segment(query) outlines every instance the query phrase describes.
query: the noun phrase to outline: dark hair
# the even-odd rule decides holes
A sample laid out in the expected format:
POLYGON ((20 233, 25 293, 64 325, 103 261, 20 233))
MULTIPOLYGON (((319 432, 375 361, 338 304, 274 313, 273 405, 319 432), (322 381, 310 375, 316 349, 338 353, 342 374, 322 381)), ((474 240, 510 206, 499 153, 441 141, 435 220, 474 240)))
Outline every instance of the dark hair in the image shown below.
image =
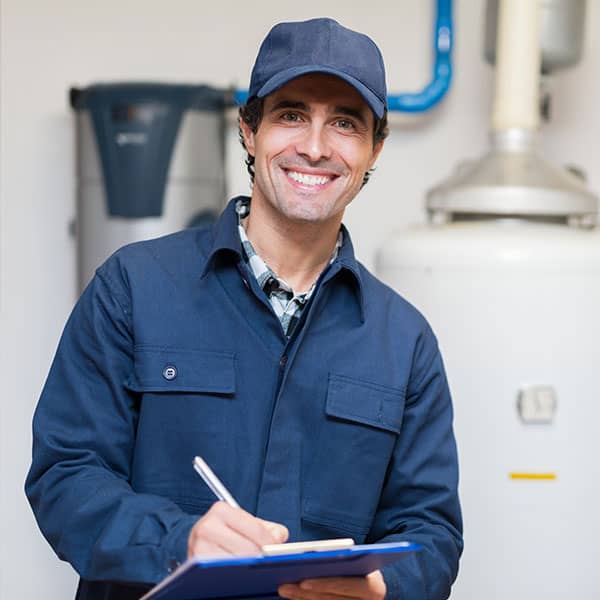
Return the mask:
MULTIPOLYGON (((239 131, 239 139, 246 153, 245 163, 252 182, 254 182, 255 169, 254 169, 255 157, 251 156, 248 151, 245 144, 241 128, 239 125, 239 120, 243 120, 253 133, 256 133, 262 119, 263 113, 263 98, 254 97, 245 104, 240 106, 239 111, 238 123, 239 131)), ((381 119, 376 119, 373 134, 373 145, 374 147, 386 138, 389 132, 386 109, 381 119)), ((371 169, 364 174, 362 185, 363 186, 367 183, 374 169, 371 169)))

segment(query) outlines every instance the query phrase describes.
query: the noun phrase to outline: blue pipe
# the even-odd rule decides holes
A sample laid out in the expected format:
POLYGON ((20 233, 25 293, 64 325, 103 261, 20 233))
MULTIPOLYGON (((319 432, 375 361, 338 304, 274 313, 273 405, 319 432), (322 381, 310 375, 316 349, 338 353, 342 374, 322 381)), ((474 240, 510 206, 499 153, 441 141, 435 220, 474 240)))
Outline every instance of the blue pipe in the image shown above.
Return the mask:
POLYGON ((248 91, 246 90, 234 90, 233 95, 233 96, 234 105, 242 105, 246 103, 248 96, 248 91))
MULTIPOLYGON (((387 95, 388 111, 413 112, 425 112, 437 104, 444 97, 450 86, 452 78, 451 54, 453 38, 452 13, 452 0, 437 0, 437 11, 434 42, 435 58, 432 81, 420 92, 395 95, 387 95)), ((245 104, 249 93, 244 90, 234 90, 234 100, 236 104, 245 104)))
POLYGON ((423 112, 428 110, 434 106, 444 97, 450 86, 452 77, 451 53, 453 38, 452 15, 452 0, 438 0, 434 42, 435 58, 432 81, 420 92, 412 94, 388 95, 388 111, 423 112))

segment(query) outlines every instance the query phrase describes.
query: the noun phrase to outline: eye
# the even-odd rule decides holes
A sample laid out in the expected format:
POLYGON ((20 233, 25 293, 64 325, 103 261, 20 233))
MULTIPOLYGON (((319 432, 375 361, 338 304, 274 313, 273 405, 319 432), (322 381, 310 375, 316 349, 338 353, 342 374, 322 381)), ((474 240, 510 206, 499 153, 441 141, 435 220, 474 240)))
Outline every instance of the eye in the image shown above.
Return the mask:
POLYGON ((348 119, 342 118, 343 119, 338 119, 335 123, 336 127, 337 127, 344 130, 352 130, 356 129, 355 125, 352 121, 348 119))
POLYGON ((281 114, 280 117, 281 120, 292 123, 301 121, 301 117, 298 113, 289 111, 288 111, 281 114))

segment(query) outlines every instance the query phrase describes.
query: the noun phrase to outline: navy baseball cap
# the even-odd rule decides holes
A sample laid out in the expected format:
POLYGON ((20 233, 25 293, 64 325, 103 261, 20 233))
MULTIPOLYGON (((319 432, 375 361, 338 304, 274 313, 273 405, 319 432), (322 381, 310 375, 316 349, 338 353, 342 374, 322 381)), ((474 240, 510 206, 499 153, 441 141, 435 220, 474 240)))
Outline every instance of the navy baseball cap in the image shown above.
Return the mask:
POLYGON ((357 90, 378 118, 382 118, 386 105, 387 96, 384 64, 382 55, 375 43, 368 36, 344 27, 331 18, 317 18, 301 22, 290 22, 277 24, 270 31, 260 47, 251 76, 248 100, 255 97, 262 98, 275 91, 293 79, 309 73, 325 73, 339 77, 357 90))

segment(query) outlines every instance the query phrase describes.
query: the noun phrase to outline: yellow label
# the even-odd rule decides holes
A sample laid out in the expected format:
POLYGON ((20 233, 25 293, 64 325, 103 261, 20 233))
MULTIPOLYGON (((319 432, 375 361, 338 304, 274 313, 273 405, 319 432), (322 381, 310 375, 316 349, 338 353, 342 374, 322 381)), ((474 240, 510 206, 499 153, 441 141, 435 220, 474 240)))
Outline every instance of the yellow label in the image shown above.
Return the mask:
POLYGON ((557 473, 533 473, 517 472, 509 473, 509 477, 514 480, 557 480, 557 473))

